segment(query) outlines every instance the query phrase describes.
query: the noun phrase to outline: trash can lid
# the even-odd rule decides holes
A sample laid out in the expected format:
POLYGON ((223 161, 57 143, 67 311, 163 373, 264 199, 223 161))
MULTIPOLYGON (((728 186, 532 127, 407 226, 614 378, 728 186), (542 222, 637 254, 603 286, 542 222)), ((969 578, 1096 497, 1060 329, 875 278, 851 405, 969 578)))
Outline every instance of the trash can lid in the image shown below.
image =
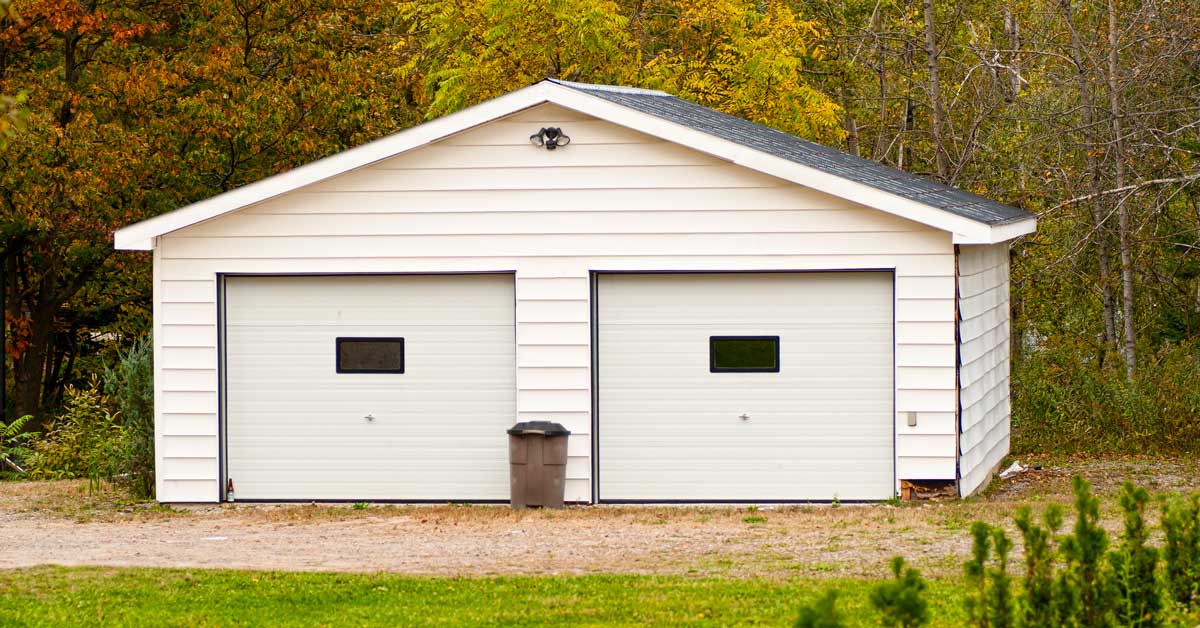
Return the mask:
POLYGON ((506 431, 509 435, 515 435, 537 434, 547 436, 554 436, 569 435, 570 431, 560 424, 547 421, 529 421, 517 423, 511 428, 506 431))

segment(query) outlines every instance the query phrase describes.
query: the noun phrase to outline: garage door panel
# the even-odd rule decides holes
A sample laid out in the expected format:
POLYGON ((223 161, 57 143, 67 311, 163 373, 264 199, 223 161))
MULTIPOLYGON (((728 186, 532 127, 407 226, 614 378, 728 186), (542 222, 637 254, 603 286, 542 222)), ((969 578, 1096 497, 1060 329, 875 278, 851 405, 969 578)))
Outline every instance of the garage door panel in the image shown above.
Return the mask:
POLYGON ((513 277, 509 275, 453 275, 447 276, 283 277, 231 277, 226 285, 229 478, 233 479, 238 499, 506 499, 508 495, 507 430, 516 416, 513 277), (336 373, 336 338, 404 338, 404 373, 336 373))
POLYGON ((888 273, 601 275, 598 280, 600 498, 604 500, 720 500, 884 499, 894 494, 893 409, 892 275, 888 273), (709 336, 779 336, 779 373, 709 373, 709 336))

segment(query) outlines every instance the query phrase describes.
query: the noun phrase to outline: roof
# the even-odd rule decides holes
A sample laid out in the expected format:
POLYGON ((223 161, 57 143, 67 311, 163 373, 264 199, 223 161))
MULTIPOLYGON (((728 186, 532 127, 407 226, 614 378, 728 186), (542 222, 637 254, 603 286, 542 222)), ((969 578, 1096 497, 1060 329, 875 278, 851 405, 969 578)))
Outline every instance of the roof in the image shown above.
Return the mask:
POLYGON ((1032 213, 979 196, 964 190, 788 134, 784 132, 681 99, 661 91, 576 83, 549 79, 553 83, 643 112, 748 147, 832 174, 861 182, 884 191, 990 225, 1003 225, 1032 218, 1032 213))
POLYGON ((973 194, 689 102, 660 91, 578 83, 549 79, 451 114, 118 230, 114 238, 117 249, 150 250, 158 237, 426 145, 449 136, 541 104, 549 102, 710 154, 730 162, 951 233, 956 244, 992 244, 1035 231, 1036 219, 1032 214, 973 194))

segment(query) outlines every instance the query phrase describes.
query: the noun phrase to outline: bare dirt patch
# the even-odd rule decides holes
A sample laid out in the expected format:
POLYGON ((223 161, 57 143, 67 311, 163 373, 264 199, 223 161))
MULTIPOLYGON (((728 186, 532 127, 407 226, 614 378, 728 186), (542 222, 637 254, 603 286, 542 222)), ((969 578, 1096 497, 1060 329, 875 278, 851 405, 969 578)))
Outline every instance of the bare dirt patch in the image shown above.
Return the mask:
POLYGON ((956 576, 969 549, 968 527, 975 519, 1007 524, 1020 504, 1070 503, 1070 478, 1078 472, 1092 481, 1112 513, 1119 484, 1130 478, 1157 493, 1200 489, 1200 462, 1143 458, 1022 460, 1041 467, 1006 481, 997 481, 985 495, 968 499, 899 504, 736 507, 641 507, 607 506, 574 507, 561 511, 514 511, 502 506, 430 506, 252 505, 248 504, 165 506, 124 502, 113 489, 94 495, 80 482, 0 483, 0 524, 6 532, 5 550, 0 553, 0 568, 43 564, 333 571, 383 571, 438 575, 494 575, 608 573, 846 577, 883 575, 891 556, 902 554, 929 576, 956 576))

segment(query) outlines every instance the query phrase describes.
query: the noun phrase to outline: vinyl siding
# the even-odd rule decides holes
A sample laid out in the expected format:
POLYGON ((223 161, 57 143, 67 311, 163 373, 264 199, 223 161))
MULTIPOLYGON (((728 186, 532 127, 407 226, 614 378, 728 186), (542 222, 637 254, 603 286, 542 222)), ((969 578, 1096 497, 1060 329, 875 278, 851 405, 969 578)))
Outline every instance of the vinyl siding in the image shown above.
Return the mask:
POLYGON ((798 270, 895 269, 897 470, 899 479, 955 478, 956 451, 943 436, 953 436, 954 390, 954 255, 950 234, 774 178, 553 105, 542 105, 309 187, 157 238, 155 254, 156 386, 161 501, 214 501, 218 498, 217 273, 421 273, 516 271, 517 420, 553 420, 570 428, 567 501, 592 500, 589 270, 798 270), (542 126, 561 126, 572 138, 571 146, 551 152, 528 145, 528 136, 542 126), (903 416, 917 411, 919 425, 908 428, 903 416))
POLYGON ((972 494, 984 485, 1009 450, 1010 419, 1009 374, 1010 311, 1009 306, 1009 248, 1007 242, 995 245, 962 245, 959 252, 961 421, 960 454, 960 493, 964 496, 972 494))

